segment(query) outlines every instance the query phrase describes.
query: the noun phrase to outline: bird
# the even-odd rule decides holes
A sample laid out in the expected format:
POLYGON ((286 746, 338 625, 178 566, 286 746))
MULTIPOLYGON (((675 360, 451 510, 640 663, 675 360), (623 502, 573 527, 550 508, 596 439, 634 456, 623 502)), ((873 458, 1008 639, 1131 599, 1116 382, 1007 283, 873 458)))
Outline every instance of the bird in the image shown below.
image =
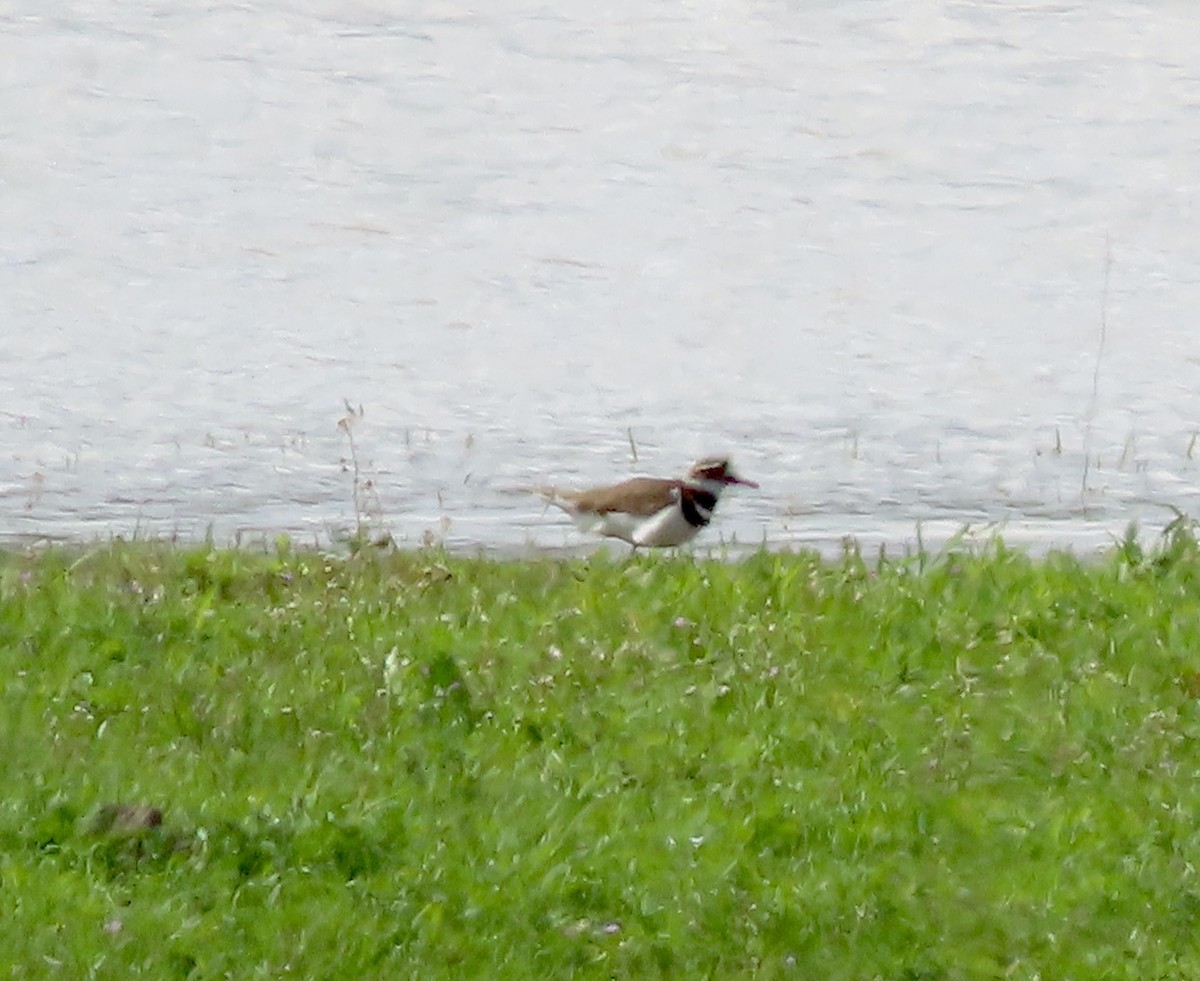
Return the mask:
POLYGON ((712 456, 695 461, 683 479, 638 476, 613 485, 581 490, 563 490, 553 487, 536 489, 540 497, 566 512, 581 530, 626 541, 636 549, 640 546, 652 548, 679 546, 688 542, 710 522, 722 491, 731 484, 757 488, 758 484, 735 473, 727 456, 712 456))

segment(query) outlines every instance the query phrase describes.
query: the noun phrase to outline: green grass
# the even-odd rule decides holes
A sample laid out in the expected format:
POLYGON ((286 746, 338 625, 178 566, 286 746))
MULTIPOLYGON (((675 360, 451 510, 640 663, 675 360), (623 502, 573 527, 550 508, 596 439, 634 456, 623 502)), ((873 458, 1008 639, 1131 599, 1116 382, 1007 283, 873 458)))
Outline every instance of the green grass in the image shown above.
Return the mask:
POLYGON ((1000 544, 896 561, 761 553, 732 564, 672 556, 507 562, 416 552, 333 558, 281 546, 276 554, 121 544, 0 558, 0 976, 22 978, 562 978, 1053 979, 1200 978, 1200 548, 1181 525, 1145 553, 1132 537, 1099 561, 1031 557, 1000 544))

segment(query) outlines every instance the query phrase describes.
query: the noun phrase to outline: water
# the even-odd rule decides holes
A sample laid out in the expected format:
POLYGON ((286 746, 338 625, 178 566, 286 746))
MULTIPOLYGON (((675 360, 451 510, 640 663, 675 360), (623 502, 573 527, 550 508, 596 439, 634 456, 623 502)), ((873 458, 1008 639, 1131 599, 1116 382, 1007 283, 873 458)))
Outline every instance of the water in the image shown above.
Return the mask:
POLYGON ((113 534, 334 539, 355 524, 345 400, 365 411, 353 431, 367 517, 406 545, 432 537, 459 549, 509 552, 574 547, 582 539, 520 487, 682 471, 693 456, 724 449, 764 488, 724 500, 707 541, 835 548, 846 534, 896 547, 998 522, 1012 541, 1091 550, 1136 521, 1158 528, 1179 508, 1199 515, 1196 463, 1200 425, 1200 59, 1189 2, 955 2, 545 3, 505 0, 471 11, 452 3, 11 2, 0 13, 0 539, 89 539, 113 534))

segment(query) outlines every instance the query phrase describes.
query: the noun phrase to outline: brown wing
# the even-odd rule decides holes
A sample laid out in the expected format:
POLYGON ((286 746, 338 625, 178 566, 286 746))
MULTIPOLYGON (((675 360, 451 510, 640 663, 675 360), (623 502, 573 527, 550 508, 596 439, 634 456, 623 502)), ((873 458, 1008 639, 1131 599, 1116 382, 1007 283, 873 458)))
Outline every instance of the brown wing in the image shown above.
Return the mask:
POLYGON ((567 499, 579 510, 599 513, 624 512, 640 516, 650 516, 677 500, 681 481, 647 477, 636 477, 615 485, 576 492, 560 492, 560 497, 567 499))

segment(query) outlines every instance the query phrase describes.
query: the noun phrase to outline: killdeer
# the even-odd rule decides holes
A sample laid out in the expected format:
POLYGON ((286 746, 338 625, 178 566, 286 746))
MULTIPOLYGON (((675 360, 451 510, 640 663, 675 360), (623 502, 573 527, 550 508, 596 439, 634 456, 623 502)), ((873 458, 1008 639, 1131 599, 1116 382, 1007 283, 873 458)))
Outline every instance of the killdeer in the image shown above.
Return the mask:
POLYGON ((537 491, 545 500, 567 512, 581 530, 623 540, 637 547, 671 547, 687 543, 710 522, 721 493, 727 485, 738 484, 757 489, 758 484, 737 475, 732 469, 728 457, 710 457, 695 462, 683 479, 636 477, 614 485, 576 491, 547 488, 537 491))

